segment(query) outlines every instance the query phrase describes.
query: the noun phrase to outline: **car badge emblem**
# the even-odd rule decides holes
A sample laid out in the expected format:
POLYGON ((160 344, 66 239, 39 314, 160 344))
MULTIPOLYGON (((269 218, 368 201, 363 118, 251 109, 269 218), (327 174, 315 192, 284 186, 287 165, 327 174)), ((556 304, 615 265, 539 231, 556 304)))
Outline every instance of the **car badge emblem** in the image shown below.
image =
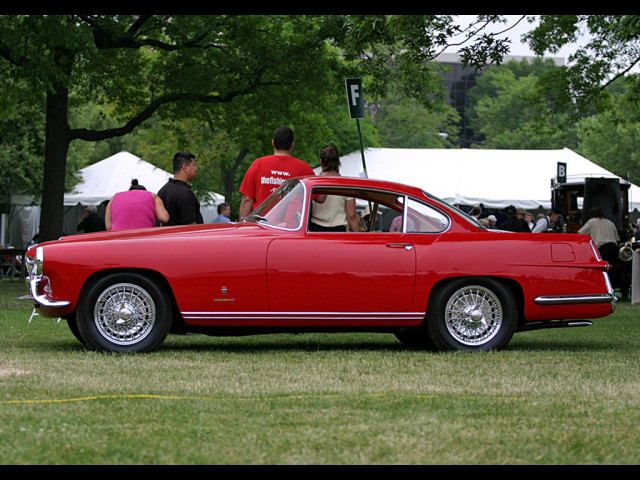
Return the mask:
POLYGON ((224 287, 224 285, 221 289, 222 295, 226 295, 227 293, 227 287, 224 287))

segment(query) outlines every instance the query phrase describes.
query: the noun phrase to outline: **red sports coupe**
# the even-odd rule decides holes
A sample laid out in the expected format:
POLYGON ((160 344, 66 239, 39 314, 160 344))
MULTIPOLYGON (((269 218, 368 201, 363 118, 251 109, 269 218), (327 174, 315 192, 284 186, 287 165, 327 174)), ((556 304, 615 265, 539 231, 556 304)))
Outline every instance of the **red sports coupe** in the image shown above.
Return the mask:
POLYGON ((539 328, 592 324, 587 320, 612 314, 616 301, 607 273, 607 266, 588 236, 576 234, 531 234, 487 230, 466 214, 417 188, 381 181, 340 177, 315 176, 289 180, 280 187, 243 222, 72 235, 31 247, 27 253, 30 291, 39 315, 65 318, 75 336, 90 348, 114 352, 147 352, 160 347, 169 332, 195 332, 213 335, 238 335, 278 332, 328 331, 372 331, 393 333, 406 346, 467 351, 499 349, 508 344, 514 332, 539 328), (308 229, 313 198, 321 194, 347 196, 370 209, 370 227, 362 232, 318 232, 308 229))

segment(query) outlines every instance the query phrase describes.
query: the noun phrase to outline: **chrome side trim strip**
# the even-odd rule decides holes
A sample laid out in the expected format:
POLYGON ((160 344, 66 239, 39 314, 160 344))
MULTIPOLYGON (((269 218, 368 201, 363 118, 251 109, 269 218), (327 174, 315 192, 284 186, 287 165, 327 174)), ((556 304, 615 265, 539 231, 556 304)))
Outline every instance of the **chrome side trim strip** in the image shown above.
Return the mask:
POLYGON ((585 304, 590 304, 611 303, 617 300, 613 294, 606 293, 608 294, 602 294, 578 296, 573 296, 569 295, 565 296, 539 296, 534 299, 534 303, 541 305, 562 305, 585 304))
POLYGON ((312 320, 392 320, 421 320, 425 316, 424 312, 402 313, 404 312, 305 312, 180 312, 185 319, 202 320, 213 319, 223 320, 227 319, 232 320, 249 319, 258 320, 288 319, 312 320))

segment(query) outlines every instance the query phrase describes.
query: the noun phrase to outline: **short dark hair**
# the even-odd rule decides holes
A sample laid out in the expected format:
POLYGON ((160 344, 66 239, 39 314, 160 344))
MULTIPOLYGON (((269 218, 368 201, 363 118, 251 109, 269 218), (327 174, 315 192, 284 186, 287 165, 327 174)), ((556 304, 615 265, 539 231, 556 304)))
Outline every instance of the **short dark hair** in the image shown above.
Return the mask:
POLYGON ((228 205, 230 204, 222 202, 224 203, 220 203, 217 207, 217 210, 218 214, 221 214, 224 209, 230 206, 228 205))
POLYGON ((280 150, 289 150, 293 144, 294 138, 294 134, 293 130, 289 127, 285 126, 279 126, 275 131, 273 137, 274 145, 275 149, 280 150))
POLYGON ((589 218, 606 218, 604 213, 601 208, 598 207, 598 206, 594 206, 589 209, 588 214, 589 214, 589 218))
POLYGON ((189 165, 191 162, 191 160, 195 160, 196 156, 189 152, 183 151, 185 152, 179 152, 174 155, 173 160, 173 168, 174 174, 182 169, 182 165, 189 165))

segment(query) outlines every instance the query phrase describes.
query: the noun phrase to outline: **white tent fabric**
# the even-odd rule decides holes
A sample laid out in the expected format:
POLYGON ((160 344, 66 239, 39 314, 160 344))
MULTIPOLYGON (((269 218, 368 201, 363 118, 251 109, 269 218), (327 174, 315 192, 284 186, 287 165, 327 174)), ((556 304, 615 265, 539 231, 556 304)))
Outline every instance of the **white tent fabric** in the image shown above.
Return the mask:
MULTIPOLYGON (((149 191, 157 193, 172 175, 128 152, 123 151, 79 170, 81 180, 74 188, 73 192, 64 195, 65 214, 64 219, 64 234, 77 233, 76 225, 86 206, 97 205, 110 198, 116 193, 128 190, 131 184, 131 180, 135 179, 149 191)), ((28 244, 39 229, 39 208, 37 200, 27 195, 11 195, 11 211, 10 244, 20 248, 28 244), (31 208, 24 206, 35 206, 31 208)), ((201 202, 201 212, 205 223, 211 223, 217 216, 217 205, 224 201, 224 196, 211 192, 208 200, 201 202)))
MULTIPOLYGON (((569 149, 553 150, 496 150, 474 149, 409 149, 371 148, 365 150, 364 154, 368 178, 386 180, 416 186, 452 204, 463 205, 477 205, 481 203, 488 208, 503 208, 510 205, 530 210, 551 208, 551 179, 556 177, 558 162, 567 164, 567 179, 579 177, 615 177, 615 175, 569 149)), ((356 151, 341 158, 341 174, 345 176, 363 176, 362 152, 356 151)), ((632 184, 629 197, 630 210, 640 209, 640 189, 632 184)))
POLYGON ((74 188, 72 193, 64 194, 64 205, 98 205, 103 201, 109 199, 116 193, 128 190, 132 179, 138 179, 140 185, 144 186, 149 191, 157 193, 172 175, 164 170, 160 169, 132 154, 124 150, 118 153, 84 168, 80 170, 81 180, 74 188))
MULTIPOLYGON (((79 170, 81 180, 74 188, 73 192, 64 194, 64 206, 85 205, 97 205, 104 201, 109 199, 116 193, 128 190, 132 179, 136 179, 149 191, 157 193, 173 175, 153 165, 126 151, 122 151, 105 159, 79 170)), ((33 205, 37 203, 32 196, 16 194, 11 196, 11 203, 15 205, 33 205)), ((207 205, 211 204, 215 206, 224 201, 224 196, 211 192, 210 199, 202 203, 207 205)))

